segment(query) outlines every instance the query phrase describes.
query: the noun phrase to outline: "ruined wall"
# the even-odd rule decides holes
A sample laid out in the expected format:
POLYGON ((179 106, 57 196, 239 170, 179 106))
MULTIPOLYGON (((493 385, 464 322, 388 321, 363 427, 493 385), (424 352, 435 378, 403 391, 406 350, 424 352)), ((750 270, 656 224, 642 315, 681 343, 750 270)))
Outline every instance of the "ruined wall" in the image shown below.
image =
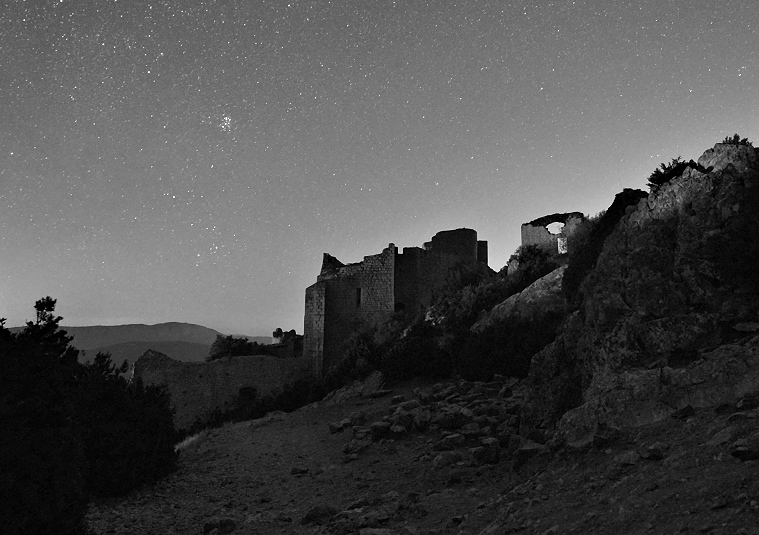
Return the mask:
POLYGON ((403 253, 396 256, 395 271, 395 295, 396 309, 415 314, 428 309, 436 299, 447 282, 450 269, 462 263, 473 263, 479 261, 487 265, 487 241, 477 241, 477 233, 473 229, 460 229, 438 232, 431 241, 424 244, 424 249, 415 247, 403 249, 403 253))
POLYGON ((306 289, 304 324, 304 341, 303 356, 306 361, 310 363, 312 374, 318 377, 323 373, 322 364, 322 356, 324 349, 324 329, 326 298, 326 282, 322 281, 318 281, 306 289))
POLYGON ((477 261, 487 266, 488 264, 488 241, 481 240, 477 242, 477 261))
POLYGON ((304 324, 304 356, 313 363, 313 370, 318 374, 324 373, 341 353, 344 342, 363 325, 386 319, 396 311, 402 310, 408 313, 415 314, 429 308, 446 284, 450 268, 466 262, 487 262, 487 242, 477 240, 477 233, 470 228, 438 232, 423 248, 404 248, 401 255, 392 243, 381 254, 364 257, 362 262, 346 265, 330 255, 325 254, 316 284, 307 288, 304 324))
POLYGON ((349 336, 363 325, 386 319, 394 311, 394 278, 395 246, 391 244, 383 252, 377 255, 366 256, 362 262, 323 270, 318 279, 325 287, 322 358, 321 369, 326 371, 339 353, 342 345, 349 336))
POLYGON ((176 429, 189 428, 197 418, 208 419, 216 408, 223 410, 234 408, 236 398, 242 388, 254 387, 260 397, 268 394, 278 388, 310 374, 309 363, 304 359, 288 359, 269 356, 246 356, 220 359, 210 362, 180 362, 158 352, 148 351, 136 361, 134 367, 134 377, 139 378, 146 384, 167 385, 171 396, 171 405, 176 409, 175 424, 176 429))
POLYGON ((545 216, 524 224, 521 227, 521 238, 522 246, 535 245, 553 253, 564 254, 568 252, 566 248, 567 239, 585 219, 584 215, 579 212, 570 212, 572 213, 556 214, 545 216), (547 227, 553 223, 560 223, 564 225, 560 232, 555 234, 549 232, 547 227))

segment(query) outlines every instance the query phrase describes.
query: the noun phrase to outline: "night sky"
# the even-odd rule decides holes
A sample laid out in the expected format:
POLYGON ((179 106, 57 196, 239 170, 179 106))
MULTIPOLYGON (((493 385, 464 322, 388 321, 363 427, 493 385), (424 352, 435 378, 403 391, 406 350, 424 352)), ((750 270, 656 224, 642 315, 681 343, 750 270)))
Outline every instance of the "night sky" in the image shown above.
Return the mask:
POLYGON ((233 334, 269 335, 275 328, 303 330, 304 289, 317 279, 323 251, 353 263, 394 243, 399 247, 420 246, 439 230, 469 227, 490 244, 490 266, 498 271, 520 243, 520 224, 549 213, 575 211, 594 214, 606 208, 624 187, 646 188, 646 178, 660 162, 679 156, 693 160, 729 134, 759 142, 759 6, 755 0, 565 0, 550 2, 379 0, 4 0, 0 9, 0 314, 12 327, 34 317, 33 302, 46 294, 56 298, 63 325, 193 322, 233 334))

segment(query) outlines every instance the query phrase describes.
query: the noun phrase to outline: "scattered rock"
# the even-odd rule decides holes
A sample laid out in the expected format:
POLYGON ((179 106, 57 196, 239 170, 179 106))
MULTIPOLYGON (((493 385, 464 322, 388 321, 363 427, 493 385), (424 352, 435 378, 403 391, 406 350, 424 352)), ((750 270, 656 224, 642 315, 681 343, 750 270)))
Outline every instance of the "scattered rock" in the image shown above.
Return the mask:
POLYGON ((419 431, 423 432, 427 430, 430 424, 432 416, 430 411, 426 410, 417 411, 414 415, 413 426, 419 431))
POLYGON ((237 526, 234 520, 230 518, 222 518, 220 519, 204 523, 203 531, 204 535, 210 533, 216 529, 215 533, 219 535, 225 535, 231 533, 235 531, 237 526))
POLYGON ((339 511, 333 507, 325 505, 319 505, 311 507, 301 521, 300 525, 307 525, 311 524, 322 525, 327 524, 331 518, 335 516, 339 511))
POLYGON ((624 466, 629 466, 637 464, 639 458, 638 454, 634 451, 627 451, 620 454, 615 457, 615 461, 620 464, 624 466))
POLYGON ((348 455, 361 453, 363 451, 370 445, 370 442, 365 440, 352 439, 350 442, 346 443, 343 449, 343 452, 348 455))
POLYGON ((351 413, 348 419, 351 427, 360 426, 365 425, 368 419, 368 415, 363 411, 356 411, 351 413))
POLYGON ((708 446, 718 446, 726 444, 730 442, 735 438, 736 428, 731 426, 716 433, 706 444, 708 446))
POLYGON ((695 415, 695 410, 691 405, 687 405, 675 411, 671 415, 671 417, 677 419, 681 419, 683 420, 695 415))
POLYGON ((644 459, 653 460, 661 460, 665 457, 666 453, 669 449, 669 446, 661 442, 656 442, 648 447, 641 455, 644 459))
POLYGON ((433 459, 432 464, 433 468, 440 468, 452 465, 462 461, 464 458, 463 454, 459 451, 444 451, 440 453, 433 459))
POLYGON ((388 436, 390 432, 391 424, 388 422, 380 421, 376 421, 378 422, 373 422, 370 426, 371 433, 373 441, 377 441, 388 436))
POLYGON ((499 462, 500 458, 500 444, 498 439, 490 437, 480 438, 480 446, 469 450, 475 460, 479 463, 495 464, 499 462))
POLYGON ((443 437, 443 438, 434 444, 433 449, 440 451, 450 451, 462 446, 465 444, 465 439, 463 435, 457 433, 453 433, 443 437))
POLYGON ((389 437, 393 439, 402 439, 408 435, 408 431, 405 427, 401 425, 395 424, 390 427, 389 432, 389 437))
POLYGON ((520 444, 514 455, 514 468, 516 469, 522 466, 530 459, 542 454, 548 453, 548 447, 526 439, 524 439, 520 444))
POLYGON ((747 461, 759 459, 759 435, 755 435, 749 439, 739 439, 734 442, 730 449, 730 454, 742 461, 747 461))

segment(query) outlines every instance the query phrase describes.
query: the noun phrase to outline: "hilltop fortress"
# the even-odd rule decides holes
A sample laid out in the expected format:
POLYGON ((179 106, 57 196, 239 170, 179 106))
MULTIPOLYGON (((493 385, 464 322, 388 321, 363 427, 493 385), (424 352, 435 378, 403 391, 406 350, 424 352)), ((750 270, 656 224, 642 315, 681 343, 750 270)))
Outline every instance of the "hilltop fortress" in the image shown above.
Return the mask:
MULTIPOLYGON (((479 266, 488 270, 488 243, 477 239, 476 230, 462 228, 439 232, 421 247, 404 247, 401 252, 392 242, 379 254, 367 256, 360 262, 345 264, 326 252, 316 282, 305 290, 304 341, 302 356, 253 356, 226 358, 211 362, 182 363, 155 351, 149 351, 134 364, 134 375, 149 384, 165 384, 169 389, 176 414, 176 425, 180 428, 190 427, 196 420, 209 418, 216 410, 229 410, 234 408, 239 398, 254 392, 258 395, 267 395, 286 385, 308 376, 321 376, 339 359, 346 339, 363 325, 385 320, 397 313, 417 314, 428 309, 443 292, 453 267, 479 266)), ((583 218, 582 214, 573 212, 543 217, 522 225, 522 245, 536 245, 551 251, 566 252, 566 238, 583 218), (564 224, 562 229, 554 229, 553 223, 564 224)))
POLYGON ((326 371, 339 355, 343 341, 362 324, 383 320, 396 312, 418 313, 427 309, 444 286, 449 270, 456 265, 480 263, 487 267, 488 256, 487 241, 478 241, 476 230, 462 228, 439 232, 421 248, 417 247, 404 248, 400 253, 392 242, 379 254, 364 257, 364 261, 346 265, 327 253, 323 257, 322 267, 316 283, 306 288, 304 327, 304 358, 311 362, 313 373, 319 375, 326 371))
MULTIPOLYGON (((363 261, 346 265, 328 253, 324 253, 321 269, 316 282, 305 290, 304 336, 303 355, 298 357, 253 356, 226 358, 211 362, 182 363, 155 351, 149 351, 134 364, 134 375, 149 384, 164 384, 169 388, 178 428, 187 428, 198 419, 208 418, 216 411, 233 409, 238 398, 253 390, 258 395, 266 395, 303 377, 323 375, 340 357, 344 341, 364 324, 385 320, 396 313, 416 314, 427 310, 440 295, 446 284, 452 268, 479 265, 487 269, 488 257, 488 243, 477 239, 476 230, 461 228, 439 232, 421 247, 404 247, 401 252, 392 242, 381 253, 364 257, 363 261)), ((566 252, 566 238, 583 218, 582 214, 573 212, 543 217, 522 225, 522 245, 537 245, 547 250, 566 252), (549 229, 552 223, 564 224, 563 230, 549 229)))

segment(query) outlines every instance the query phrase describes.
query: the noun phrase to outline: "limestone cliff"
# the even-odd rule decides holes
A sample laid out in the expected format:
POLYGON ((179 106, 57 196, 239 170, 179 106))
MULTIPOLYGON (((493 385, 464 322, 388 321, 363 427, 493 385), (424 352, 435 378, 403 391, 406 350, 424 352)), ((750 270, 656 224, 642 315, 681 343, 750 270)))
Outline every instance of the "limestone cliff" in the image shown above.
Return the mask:
POLYGON ((759 341, 749 339, 759 333, 759 283, 754 272, 759 262, 759 154, 754 147, 720 143, 704 153, 698 163, 709 170, 705 173, 689 168, 640 202, 622 218, 605 241, 598 260, 580 287, 581 307, 566 320, 557 339, 533 358, 530 378, 534 388, 530 413, 524 416, 535 425, 545 424, 580 402, 581 406, 566 414, 560 427, 572 438, 578 439, 600 421, 635 423, 651 422, 685 405, 709 405, 732 401, 747 390, 759 388, 759 341))

